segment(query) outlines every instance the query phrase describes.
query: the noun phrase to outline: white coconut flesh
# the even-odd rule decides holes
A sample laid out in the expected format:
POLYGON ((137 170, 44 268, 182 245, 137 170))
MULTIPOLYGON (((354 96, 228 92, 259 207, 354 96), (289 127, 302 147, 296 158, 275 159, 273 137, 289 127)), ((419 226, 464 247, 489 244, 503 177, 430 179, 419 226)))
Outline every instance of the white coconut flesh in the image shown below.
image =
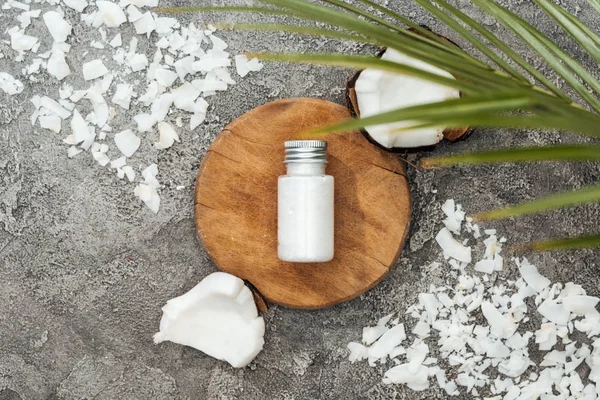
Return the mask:
POLYGON ((168 301, 162 309, 163 315, 160 324, 160 331, 154 335, 155 343, 169 341, 195 348, 217 359, 226 361, 234 367, 239 368, 248 365, 263 348, 265 327, 263 318, 259 317, 252 293, 238 277, 222 272, 216 272, 203 279, 199 284, 183 295, 168 301))
MULTIPOLYGON (((458 90, 410 76, 368 68, 361 72, 355 84, 355 91, 360 117, 367 117, 394 110, 452 99, 459 98, 460 94, 458 90)), ((403 129, 414 125, 420 121, 404 121, 395 123, 370 126, 365 128, 371 138, 381 145, 387 148, 411 148, 435 145, 442 140, 445 127, 441 127, 417 129, 403 129)), ((445 71, 392 49, 387 49, 381 58, 385 60, 403 64, 445 77, 453 78, 453 76, 445 71)))

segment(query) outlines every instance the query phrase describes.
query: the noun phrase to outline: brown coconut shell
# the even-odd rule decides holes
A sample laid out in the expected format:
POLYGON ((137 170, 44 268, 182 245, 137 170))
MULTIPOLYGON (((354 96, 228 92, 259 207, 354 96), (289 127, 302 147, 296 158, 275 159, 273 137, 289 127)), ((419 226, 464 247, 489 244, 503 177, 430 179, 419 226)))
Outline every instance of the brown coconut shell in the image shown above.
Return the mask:
MULTIPOLYGON (((345 95, 346 105, 353 117, 360 117, 360 110, 359 110, 355 87, 356 82, 362 71, 362 69, 350 77, 347 82, 345 95)), ((444 138, 452 142, 462 139, 466 139, 474 130, 470 127, 459 127, 457 128, 446 128, 443 132, 444 138)), ((381 145, 373 139, 365 129, 361 129, 361 131, 370 142, 373 143, 386 150, 391 151, 406 150, 402 149, 388 148, 381 145)), ((433 33, 457 47, 460 48, 455 42, 446 37, 433 32, 433 33)), ((385 47, 378 52, 377 57, 381 57, 385 53, 386 49, 385 47)), ((410 28, 409 31, 419 34, 417 30, 410 28)), ((432 31, 426 26, 421 26, 430 31, 432 31)), ((462 92, 460 92, 460 96, 462 97, 462 92)))

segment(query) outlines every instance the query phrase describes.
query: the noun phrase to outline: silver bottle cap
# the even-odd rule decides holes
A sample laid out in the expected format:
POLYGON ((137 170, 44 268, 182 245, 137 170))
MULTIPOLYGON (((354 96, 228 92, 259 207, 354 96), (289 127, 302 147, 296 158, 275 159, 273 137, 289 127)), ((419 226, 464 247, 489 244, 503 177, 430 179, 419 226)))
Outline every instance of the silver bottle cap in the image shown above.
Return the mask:
POLYGON ((318 140, 293 140, 291 141, 286 141, 284 145, 285 149, 285 158, 284 163, 327 163, 326 157, 327 143, 326 141, 318 140))

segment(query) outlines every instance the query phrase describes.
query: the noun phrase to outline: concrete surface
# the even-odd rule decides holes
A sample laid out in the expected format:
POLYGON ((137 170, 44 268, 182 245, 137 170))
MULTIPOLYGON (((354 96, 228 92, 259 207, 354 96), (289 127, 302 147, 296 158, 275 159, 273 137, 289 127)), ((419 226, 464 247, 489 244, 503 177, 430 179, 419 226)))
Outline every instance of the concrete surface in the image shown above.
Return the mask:
MULTIPOLYGON (((264 70, 214 99, 207 121, 194 133, 185 133, 182 144, 158 155, 161 181, 165 183, 160 213, 154 216, 133 197, 132 186, 118 181, 88 157, 66 159, 62 136, 30 125, 28 119, 34 107, 27 101, 34 93, 57 93, 55 80, 42 73, 39 83, 27 85, 21 94, 11 97, 0 95, 0 399, 400 399, 427 399, 447 397, 437 389, 421 392, 381 384, 382 369, 347 362, 346 343, 360 338, 362 328, 388 312, 404 310, 433 279, 444 280, 444 275, 425 276, 421 268, 439 256, 433 237, 438 228, 439 203, 453 197, 471 213, 599 180, 598 164, 546 164, 445 169, 425 172, 410 169, 414 199, 413 230, 403 256, 386 280, 361 298, 327 310, 303 311, 272 307, 265 315, 267 328, 265 349, 249 367, 238 371, 193 349, 169 343, 156 346, 152 343, 165 301, 186 291, 215 269, 197 240, 192 217, 192 187, 201 158, 220 128, 228 121, 265 102, 290 96, 309 96, 343 102, 343 85, 350 72, 309 66, 268 64, 264 70), (176 185, 186 185, 185 190, 175 191, 176 185)), ((592 231, 598 226, 600 207, 586 206, 534 216, 492 224, 514 242, 592 231)), ((537 254, 530 256, 552 280, 579 282, 593 295, 600 295, 599 251, 586 251, 537 254)), ((368 48, 326 40, 301 38, 289 34, 222 33, 234 51, 249 50, 371 52, 368 48)), ((510 145, 559 143, 569 137, 555 132, 480 130, 466 142, 440 146, 434 154, 510 145)), ((542 16, 529 1, 503 0, 510 8, 538 25, 597 74, 597 65, 542 16)), ((409 0, 386 1, 394 9, 443 33, 448 31, 409 0)), ((519 50, 526 49, 489 18, 483 16, 467 0, 459 0, 457 4, 519 50)), ((595 29, 600 28, 600 20, 584 0, 576 0, 566 5, 595 29)), ((22 66, 12 61, 10 45, 0 44, 7 58, 0 59, 0 69, 19 77, 22 66)), ((227 21, 233 17, 185 15, 180 20, 227 21)), ((13 26, 14 12, 1 10, 0 27, 13 26)), ((147 160, 153 153, 147 143, 139 155, 147 160)), ((38 19, 32 29, 41 36, 44 28, 38 19)), ((90 40, 82 33, 68 41, 90 40)), ((531 51, 523 54, 539 66, 531 51)), ((262 20, 266 18, 244 16, 243 20, 262 20)))

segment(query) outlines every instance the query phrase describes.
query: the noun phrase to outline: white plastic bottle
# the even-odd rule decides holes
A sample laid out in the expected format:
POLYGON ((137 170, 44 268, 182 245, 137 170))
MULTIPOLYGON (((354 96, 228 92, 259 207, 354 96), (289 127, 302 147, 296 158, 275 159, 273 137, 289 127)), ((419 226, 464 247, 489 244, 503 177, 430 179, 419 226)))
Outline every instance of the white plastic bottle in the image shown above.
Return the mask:
POLYGON ((325 174, 327 142, 318 140, 297 140, 285 142, 285 163, 287 167, 287 174, 278 178, 278 256, 280 260, 291 262, 324 262, 332 260, 334 255, 334 177, 325 174))

